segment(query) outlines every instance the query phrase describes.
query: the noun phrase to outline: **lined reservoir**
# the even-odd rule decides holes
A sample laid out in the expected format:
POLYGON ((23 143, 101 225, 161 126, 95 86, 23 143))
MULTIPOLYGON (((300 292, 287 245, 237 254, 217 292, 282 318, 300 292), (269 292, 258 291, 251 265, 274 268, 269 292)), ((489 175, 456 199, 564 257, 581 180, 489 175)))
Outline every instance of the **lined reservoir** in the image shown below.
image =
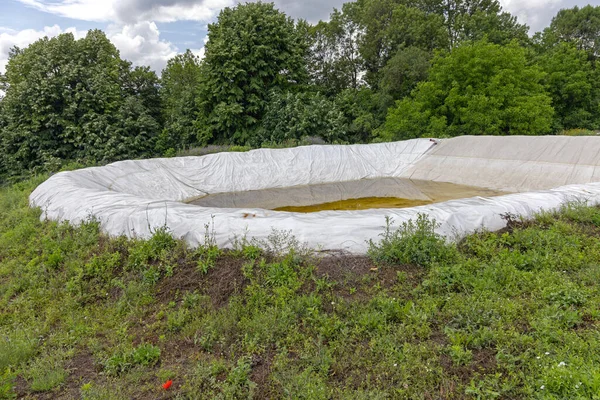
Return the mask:
POLYGON ((187 203, 205 207, 232 208, 259 208, 282 211, 308 213, 324 211, 359 210, 385 208, 405 208, 441 202, 449 200, 479 196, 486 197, 498 196, 507 193, 488 189, 450 183, 393 178, 381 178, 311 185, 238 192, 211 194, 200 198, 192 199, 187 203))

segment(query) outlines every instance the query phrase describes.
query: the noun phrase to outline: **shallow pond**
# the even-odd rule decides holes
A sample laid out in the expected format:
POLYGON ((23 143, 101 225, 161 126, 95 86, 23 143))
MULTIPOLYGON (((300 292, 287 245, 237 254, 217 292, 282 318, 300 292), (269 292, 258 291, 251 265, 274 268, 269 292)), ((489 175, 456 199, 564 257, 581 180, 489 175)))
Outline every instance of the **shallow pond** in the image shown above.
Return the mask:
POLYGON ((249 191, 212 194, 188 201, 188 203, 205 207, 232 208, 259 208, 283 211, 308 213, 329 210, 360 210, 378 208, 403 208, 429 204, 450 200, 477 196, 488 197, 501 195, 506 193, 483 188, 439 182, 413 180, 397 178, 380 178, 312 185, 249 191))

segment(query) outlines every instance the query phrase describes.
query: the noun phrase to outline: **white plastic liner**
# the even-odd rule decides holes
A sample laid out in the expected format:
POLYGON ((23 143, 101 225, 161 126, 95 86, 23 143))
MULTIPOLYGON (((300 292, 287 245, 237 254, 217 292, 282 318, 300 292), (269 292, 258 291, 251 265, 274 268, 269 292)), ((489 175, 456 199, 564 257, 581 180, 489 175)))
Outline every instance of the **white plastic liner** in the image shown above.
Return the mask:
POLYGON ((543 189, 548 189, 573 184, 582 184, 600 181, 600 137, 592 136, 571 137, 565 136, 464 136, 442 141, 407 173, 412 179, 443 181, 482 187, 509 192, 520 192, 543 189))
POLYGON ((148 238, 156 228, 167 225, 175 237, 181 237, 194 246, 204 243, 207 224, 219 246, 230 247, 235 237, 266 239, 274 230, 291 231, 298 240, 318 249, 366 253, 369 239, 376 239, 383 231, 386 215, 398 223, 416 218, 418 213, 427 213, 440 223, 439 232, 453 239, 482 228, 494 230, 504 227, 506 223, 501 217, 507 213, 529 217, 543 209, 554 209, 569 201, 586 200, 594 204, 600 203, 600 183, 590 183, 600 179, 600 137, 463 137, 440 141, 438 145, 427 139, 380 144, 343 146, 313 146, 276 150, 259 150, 243 153, 223 153, 206 156, 119 162, 106 166, 56 174, 37 188, 30 197, 30 205, 42 208, 42 218, 79 223, 93 215, 108 234, 148 238), (261 209, 207 208, 181 203, 210 193, 222 193, 383 177, 423 179, 477 186, 499 190, 524 191, 562 186, 554 189, 514 194, 490 198, 475 197, 404 209, 378 209, 358 211, 326 211, 309 214, 278 212, 261 209))

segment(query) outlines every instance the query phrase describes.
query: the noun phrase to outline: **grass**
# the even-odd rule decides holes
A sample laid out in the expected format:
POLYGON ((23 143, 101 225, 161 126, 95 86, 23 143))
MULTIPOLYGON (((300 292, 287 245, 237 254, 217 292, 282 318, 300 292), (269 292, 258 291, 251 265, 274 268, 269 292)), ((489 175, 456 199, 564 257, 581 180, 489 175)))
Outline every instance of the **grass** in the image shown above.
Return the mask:
MULTIPOLYGON (((190 156, 201 156, 209 154, 213 154, 223 152, 245 152, 254 149, 250 146, 230 145, 210 145, 203 147, 193 147, 176 151, 173 148, 168 151, 166 156, 172 157, 173 156, 181 157, 190 156)), ((290 148, 299 146, 316 145, 323 145, 327 143, 319 137, 313 136, 309 136, 298 139, 290 139, 283 142, 264 142, 261 146, 255 148, 268 148, 275 149, 290 148)))
POLYGON ((509 227, 502 232, 471 235, 458 244, 449 244, 434 233, 435 222, 424 217, 399 227, 390 221, 380 240, 371 243, 369 256, 339 256, 315 257, 287 232, 275 232, 267 242, 259 244, 239 239, 237 249, 228 252, 211 245, 193 250, 161 228, 147 241, 105 237, 93 219, 79 226, 39 221, 40 210, 29 210, 27 196, 44 176, 0 189, 0 398, 127 399, 264 399, 433 399, 494 398, 585 399, 600 398, 600 209, 572 203, 559 212, 541 214, 531 221, 520 221, 508 216, 509 227), (167 391, 162 386, 168 379, 174 382, 167 391))
POLYGON ((560 135, 571 136, 595 136, 599 134, 599 133, 600 132, 586 129, 569 129, 567 130, 563 130, 560 134, 560 135))
POLYGON ((218 153, 223 152, 243 152, 251 150, 251 148, 246 146, 219 145, 218 145, 211 145, 203 147, 194 147, 177 151, 171 149, 171 156, 183 157, 188 156, 201 156, 205 155, 218 153))

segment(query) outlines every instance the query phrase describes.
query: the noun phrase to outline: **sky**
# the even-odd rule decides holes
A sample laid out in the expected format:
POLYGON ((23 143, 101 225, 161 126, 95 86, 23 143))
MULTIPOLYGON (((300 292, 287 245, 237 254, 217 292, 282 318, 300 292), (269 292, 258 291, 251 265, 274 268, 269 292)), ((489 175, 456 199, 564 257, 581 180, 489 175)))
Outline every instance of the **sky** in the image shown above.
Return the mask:
MULTIPOLYGON (((221 9, 236 5, 239 0, 0 0, 0 73, 4 72, 10 49, 14 46, 24 47, 45 36, 51 37, 66 32, 71 32, 78 38, 84 36, 89 29, 102 29, 121 52, 121 56, 137 65, 148 65, 159 74, 169 59, 189 48, 200 56, 207 37, 207 25, 215 21, 221 9)), ((589 4, 600 5, 600 0, 499 0, 504 9, 516 15, 520 22, 529 25, 531 33, 539 31, 548 25, 553 17, 560 9, 589 4)), ((303 18, 313 23, 322 20, 327 20, 333 8, 340 8, 346 0, 273 0, 277 7, 293 18, 303 18)))

